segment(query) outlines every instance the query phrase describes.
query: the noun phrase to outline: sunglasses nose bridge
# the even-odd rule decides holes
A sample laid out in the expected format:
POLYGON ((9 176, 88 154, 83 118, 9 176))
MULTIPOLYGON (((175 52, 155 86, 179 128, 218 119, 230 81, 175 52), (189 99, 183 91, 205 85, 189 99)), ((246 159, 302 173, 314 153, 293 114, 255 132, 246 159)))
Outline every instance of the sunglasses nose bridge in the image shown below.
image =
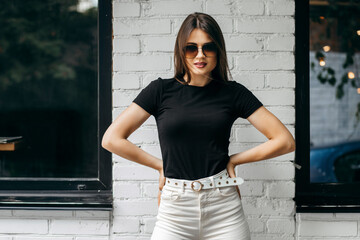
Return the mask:
POLYGON ((201 58, 202 55, 203 56, 207 57, 206 56, 205 53, 203 51, 202 47, 198 47, 198 49, 197 53, 195 57, 198 57, 199 53, 201 58))

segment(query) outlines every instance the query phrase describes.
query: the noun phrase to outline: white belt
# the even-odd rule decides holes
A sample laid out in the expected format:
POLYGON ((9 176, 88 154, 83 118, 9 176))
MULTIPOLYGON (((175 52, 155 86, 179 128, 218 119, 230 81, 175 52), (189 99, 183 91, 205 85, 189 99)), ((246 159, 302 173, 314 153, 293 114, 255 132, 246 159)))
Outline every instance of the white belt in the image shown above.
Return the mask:
POLYGON ((194 191, 199 191, 202 189, 207 189, 219 187, 231 186, 236 185, 240 185, 244 182, 243 178, 239 177, 231 178, 228 173, 226 168, 224 170, 219 173, 209 177, 203 178, 196 180, 190 180, 180 179, 170 178, 166 177, 166 179, 165 184, 174 187, 184 188, 187 189, 191 189, 194 191))

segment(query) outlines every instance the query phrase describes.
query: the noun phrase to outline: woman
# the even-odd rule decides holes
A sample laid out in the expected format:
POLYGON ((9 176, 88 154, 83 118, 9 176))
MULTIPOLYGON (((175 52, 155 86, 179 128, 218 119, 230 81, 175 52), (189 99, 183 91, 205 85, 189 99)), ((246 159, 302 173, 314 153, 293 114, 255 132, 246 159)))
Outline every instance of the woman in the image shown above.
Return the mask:
POLYGON ((272 158, 295 150, 295 141, 291 134, 283 124, 243 85, 228 79, 228 67, 224 39, 220 28, 212 17, 203 13, 189 14, 178 31, 174 52, 175 76, 169 79, 156 79, 143 89, 133 101, 108 128, 103 137, 102 146, 112 152, 125 158, 158 170, 160 175, 158 201, 159 208, 156 222, 151 240, 207 239, 246 240, 250 239, 249 227, 243 211, 240 192, 238 186, 243 183, 242 177, 236 177, 234 169, 236 165, 272 158), (229 137, 233 122, 239 117, 246 119, 270 140, 249 150, 228 156, 229 137), (146 153, 126 139, 151 115, 155 117, 157 125, 162 156, 162 160, 146 153))

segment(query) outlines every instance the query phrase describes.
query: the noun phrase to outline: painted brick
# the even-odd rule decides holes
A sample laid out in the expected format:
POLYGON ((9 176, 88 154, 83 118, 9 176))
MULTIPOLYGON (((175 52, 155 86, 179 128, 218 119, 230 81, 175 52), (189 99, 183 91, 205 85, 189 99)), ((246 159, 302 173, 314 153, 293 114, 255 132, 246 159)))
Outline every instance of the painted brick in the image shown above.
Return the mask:
POLYGON ((139 185, 134 183, 119 183, 117 182, 113 184, 113 190, 115 199, 116 198, 137 198, 141 197, 141 193, 139 185))
POLYGON ((237 31, 241 33, 294 33, 295 29, 295 23, 293 18, 260 18, 256 19, 240 18, 237 21, 237 31))
MULTIPOLYGON (((269 235, 271 234, 267 233, 265 234, 256 234, 252 235, 251 240, 295 240, 295 238, 294 236, 284 235, 279 235, 275 234, 271 236, 269 235)), ((296 240, 300 240, 298 239, 296 238, 296 240)))
POLYGON ((0 217, 5 217, 12 216, 12 210, 0 210, 0 217))
POLYGON ((145 217, 143 218, 144 232, 147 233, 151 234, 152 233, 155 226, 156 220, 157 220, 156 216, 151 218, 149 217, 145 217))
POLYGON ((128 3, 114 2, 113 5, 113 16, 114 18, 123 17, 135 17, 140 16, 140 4, 138 3, 128 3))
POLYGON ((169 19, 140 19, 132 20, 126 19, 122 19, 113 22, 113 30, 115 37, 116 35, 139 34, 169 34, 171 30, 171 23, 169 19))
POLYGON ((0 233, 9 233, 16 234, 14 233, 26 234, 30 233, 39 234, 44 234, 48 233, 48 220, 33 219, 29 219, 21 218, 23 219, 15 218, 8 219, 10 218, 6 219, 0 219, 0 233))
MULTIPOLYGON (((241 196, 262 196, 264 195, 264 191, 263 184, 261 181, 253 181, 245 180, 244 178, 244 183, 239 186, 239 188, 241 196)), ((241 175, 240 177, 242 177, 241 175)))
POLYGON ((110 217, 110 211, 81 211, 79 210, 74 212, 76 217, 79 218, 97 219, 109 219, 110 217))
POLYGON ((112 240, 139 240, 139 238, 135 236, 128 235, 118 236, 115 235, 113 239, 112 237, 112 240))
POLYGON ((255 233, 264 232, 265 226, 264 222, 263 222, 258 219, 247 219, 247 221, 249 225, 250 231, 251 233, 255 233))
POLYGON ((267 76, 265 83, 265 87, 274 88, 295 88, 295 73, 291 72, 281 72, 279 73, 269 73, 267 76))
POLYGON ((122 201, 115 200, 114 203, 114 208, 113 215, 116 216, 132 216, 153 215, 157 215, 158 210, 158 206, 156 201, 154 200, 138 200, 134 201, 134 200, 129 201, 125 200, 120 200, 122 201))
MULTIPOLYGON (((71 237, 55 236, 49 236, 33 237, 28 235, 26 236, 15 236, 13 240, 73 240, 73 238, 71 237)), ((3 240, 1 237, 0 240, 3 240)), ((10 237, 9 239, 11 239, 10 237)))
POLYGON ((113 232, 116 233, 138 233, 140 228, 140 222, 138 218, 134 217, 127 217, 129 218, 121 217, 117 217, 114 219, 113 226, 113 232))
MULTIPOLYGON (((222 33, 226 34, 231 33, 233 32, 233 28, 234 24, 233 23, 233 19, 231 18, 226 17, 222 16, 218 16, 214 15, 213 18, 216 20, 222 31, 222 33)), ((173 31, 174 34, 177 34, 183 21, 186 18, 181 18, 183 19, 176 19, 174 20, 173 31)))
POLYGON ((265 50, 270 51, 294 51, 295 49, 295 37, 293 36, 272 36, 274 37, 269 37, 269 38, 265 44, 265 50))
POLYGON ((157 170, 151 168, 144 165, 138 164, 135 166, 122 166, 118 164, 115 164, 113 168, 114 175, 113 178, 115 180, 154 180, 159 178, 159 174, 157 170))
POLYGON ((95 237, 88 236, 84 237, 76 237, 75 240, 109 240, 109 237, 95 237))
POLYGON ((357 236, 358 226, 356 221, 301 221, 301 223, 299 227, 301 236, 307 236, 332 237, 339 236, 337 237, 343 236, 341 237, 350 236, 357 236))
POLYGON ((260 70, 290 70, 294 69, 294 57, 293 53, 287 53, 275 52, 273 53, 251 54, 239 54, 238 57, 235 57, 236 65, 236 70, 247 70, 247 71, 251 70, 255 71, 260 70))
POLYGON ((151 71, 166 70, 170 70, 170 64, 171 60, 170 56, 164 55, 139 56, 127 56, 115 55, 114 58, 114 71, 151 71))
POLYGON ((140 88, 140 84, 139 75, 135 74, 126 74, 114 73, 113 78, 113 89, 138 89, 140 88))
POLYGON ((336 214, 334 213, 298 213, 296 214, 300 219, 301 220, 330 220, 328 221, 335 220, 336 222, 335 216, 336 218, 336 214))
POLYGON ((222 1, 214 0, 208 0, 206 5, 207 13, 211 14, 212 15, 216 15, 220 14, 223 15, 262 15, 264 12, 264 3, 261 1, 256 0, 252 1, 238 1, 226 0, 222 1))
POLYGON ((194 12, 202 12, 202 3, 201 1, 191 0, 173 1, 175 0, 167 1, 163 1, 157 1, 149 2, 145 8, 143 13, 147 16, 166 16, 187 15, 194 12))
POLYGON ((50 227, 50 233, 53 234, 76 235, 82 235, 86 234, 97 235, 107 235, 109 231, 109 221, 105 220, 72 220, 66 219, 68 220, 61 220, 57 219, 55 220, 51 220, 50 227))
MULTIPOLYGON (((0 240, 13 240, 13 238, 11 237, 4 236, 0 236, 0 240)), ((17 240, 17 239, 16 238, 16 240, 17 240)))
POLYGON ((266 215, 289 216, 293 216, 295 209, 294 210, 295 204, 293 200, 285 200, 273 199, 269 200, 264 198, 244 197, 242 199, 242 204, 244 208, 244 211, 245 215, 260 215, 264 216, 266 215))
POLYGON ((139 93, 140 93, 140 90, 133 92, 124 91, 114 90, 113 93, 113 107, 128 107, 139 93))
POLYGON ((168 19, 148 19, 144 20, 138 19, 136 21, 132 21, 127 19, 120 19, 122 20, 114 21, 113 24, 114 28, 113 28, 115 37, 117 35, 140 34, 169 34, 171 30, 170 20, 168 19))
POLYGON ((236 167, 237 174, 236 175, 241 177, 245 180, 282 180, 293 180, 295 175, 295 171, 294 166, 290 163, 279 163, 277 164, 273 163, 269 163, 262 161, 264 162, 257 162, 249 163, 238 165, 236 167))
POLYGON ((233 28, 234 24, 233 25, 233 20, 232 18, 228 18, 224 17, 213 16, 214 18, 217 22, 221 29, 223 34, 231 33, 233 32, 233 28))
POLYGON ((140 51, 140 43, 139 39, 132 38, 128 39, 123 39, 115 38, 113 41, 113 51, 116 53, 139 53, 140 51))
POLYGON ((263 47, 263 39, 258 37, 248 36, 226 36, 228 37, 223 37, 225 38, 226 46, 226 50, 229 51, 261 51, 263 47))
POLYGON ((158 142, 158 134, 156 129, 138 129, 132 133, 128 138, 129 141, 133 143, 149 143, 158 142))
POLYGON ((159 183, 158 180, 155 184, 151 183, 147 184, 143 184, 144 197, 150 197, 157 198, 157 197, 159 190, 159 183))
MULTIPOLYGON (((336 220, 343 220, 341 219, 347 220, 351 219, 352 220, 359 220, 360 218, 360 213, 334 213, 334 218, 335 216, 336 220)), ((360 225, 359 226, 360 228, 360 225)))
POLYGON ((295 1, 291 0, 277 0, 275 1, 269 1, 267 2, 268 12, 269 15, 279 15, 283 16, 288 15, 295 15, 295 1))
POLYGON ((154 51, 165 52, 169 52, 173 53, 175 44, 176 38, 175 36, 163 36, 159 37, 145 37, 143 40, 144 47, 144 51, 154 51))
POLYGON ((269 196, 271 198, 294 198, 295 196, 295 183, 292 181, 273 181, 275 182, 268 183, 266 184, 267 192, 267 196, 269 196))
POLYGON ((295 224, 294 220, 290 219, 269 219, 266 226, 269 233, 289 234, 291 234, 295 232, 295 224))

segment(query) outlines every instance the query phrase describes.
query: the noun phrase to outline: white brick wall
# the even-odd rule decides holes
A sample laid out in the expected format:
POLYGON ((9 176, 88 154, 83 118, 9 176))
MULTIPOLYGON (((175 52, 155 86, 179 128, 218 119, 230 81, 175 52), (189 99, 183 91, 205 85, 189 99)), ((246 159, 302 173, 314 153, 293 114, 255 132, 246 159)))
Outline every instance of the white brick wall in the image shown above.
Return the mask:
POLYGON ((33 210, 0 210, 0 240, 82 240, 102 240, 109 239, 111 213, 108 211, 77 211, 43 210, 39 211, 33 210))
MULTIPOLYGON (((187 0, 183 1, 167 0, 113 0, 113 7, 113 52, 113 120, 127 107, 143 87, 158 77, 172 77, 174 69, 172 52, 177 31, 185 17, 190 13, 197 11, 209 13, 217 20, 223 31, 227 46, 229 62, 234 79, 244 84, 263 102, 265 106, 279 118, 294 135, 295 112, 294 37, 294 22, 295 0, 187 0)), ((30 240, 35 239, 50 240, 149 240, 155 223, 157 210, 158 172, 113 154, 114 208, 113 213, 98 211, 34 211, 0 210, 0 240, 30 240)), ((240 188, 244 208, 251 230, 252 240, 331 239, 359 239, 359 214, 295 214, 295 205, 293 198, 295 193, 294 168, 290 161, 294 159, 294 152, 279 157, 259 162, 246 164, 236 167, 237 175, 244 177, 245 183, 240 188)), ((231 133, 230 154, 246 150, 267 140, 245 120, 237 118, 231 133)), ((129 139, 154 156, 162 158, 154 118, 150 117, 129 139)))

